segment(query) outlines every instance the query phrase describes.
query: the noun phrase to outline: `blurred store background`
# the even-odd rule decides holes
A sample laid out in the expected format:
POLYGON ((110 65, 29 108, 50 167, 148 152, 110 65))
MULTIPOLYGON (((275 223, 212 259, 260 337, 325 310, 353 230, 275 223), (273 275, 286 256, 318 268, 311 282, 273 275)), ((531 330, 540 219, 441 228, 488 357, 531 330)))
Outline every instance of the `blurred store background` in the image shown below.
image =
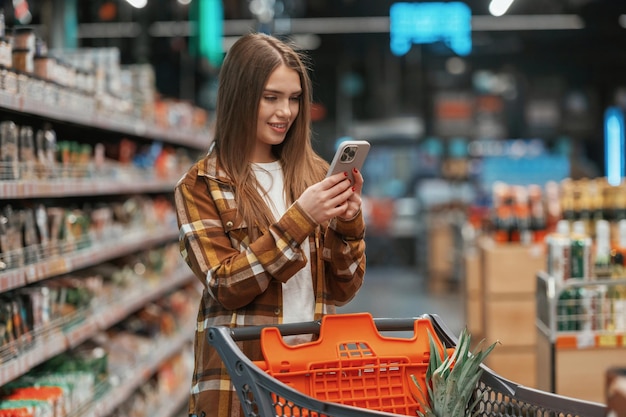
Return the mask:
POLYGON ((177 179, 210 145, 218 74, 224 54, 240 34, 259 30, 289 39, 308 55, 314 87, 314 146, 329 161, 338 143, 349 137, 373 143, 365 167, 364 212, 367 220, 368 270, 363 290, 341 312, 368 311, 379 317, 401 317, 437 313, 456 335, 466 326, 477 339, 501 340, 487 364, 499 374, 523 385, 590 401, 605 402, 604 377, 609 367, 625 366, 626 330, 626 189, 624 185, 626 86, 626 0, 476 0, 404 2, 387 0, 0 0, 0 356, 0 411, 11 395, 34 395, 23 386, 56 384, 65 388, 41 394, 65 401, 67 415, 166 416, 184 415, 190 360, 190 341, 199 288, 179 255, 171 192, 177 179))

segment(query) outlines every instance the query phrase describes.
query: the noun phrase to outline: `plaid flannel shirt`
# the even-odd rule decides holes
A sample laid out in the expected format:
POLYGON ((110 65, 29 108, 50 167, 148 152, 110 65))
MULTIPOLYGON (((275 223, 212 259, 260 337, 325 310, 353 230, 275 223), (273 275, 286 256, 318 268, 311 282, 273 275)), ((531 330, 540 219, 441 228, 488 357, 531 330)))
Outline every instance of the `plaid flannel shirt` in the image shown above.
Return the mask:
MULTIPOLYGON (((335 312, 335 306, 344 304, 353 298, 363 282, 365 267, 364 221, 361 213, 349 221, 333 219, 325 230, 316 225, 297 203, 292 204, 284 215, 254 242, 249 242, 247 226, 239 214, 235 203, 232 182, 219 167, 214 156, 209 154, 193 166, 179 182, 174 190, 180 234, 180 248, 182 256, 204 286, 198 313, 195 340, 195 362, 189 408, 190 415, 213 417, 237 417, 240 413, 240 407, 226 370, 219 356, 206 340, 206 330, 213 325, 237 326, 281 323, 282 317, 282 284, 307 264, 307 257, 311 259, 313 285, 315 296, 315 319, 335 312), (303 253, 300 246, 304 239, 310 239, 310 253, 303 253)), ((244 353, 254 361, 262 358, 258 341, 238 342, 244 353)))

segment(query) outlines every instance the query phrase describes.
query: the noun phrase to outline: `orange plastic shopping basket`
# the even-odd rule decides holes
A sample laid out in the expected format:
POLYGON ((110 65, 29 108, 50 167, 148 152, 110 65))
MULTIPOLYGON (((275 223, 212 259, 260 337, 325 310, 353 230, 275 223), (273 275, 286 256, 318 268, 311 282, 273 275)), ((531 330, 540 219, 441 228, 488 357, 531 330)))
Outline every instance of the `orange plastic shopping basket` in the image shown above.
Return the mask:
POLYGON ((420 407, 418 399, 426 390, 425 378, 430 356, 429 333, 433 337, 442 355, 444 347, 437 337, 430 319, 424 318, 415 320, 413 336, 409 338, 387 337, 380 334, 371 315, 366 313, 325 316, 322 320, 319 338, 313 342, 292 346, 285 343, 277 327, 264 328, 259 336, 265 360, 254 363, 273 377, 298 391, 320 400, 398 414, 416 416, 420 407), (410 376, 414 376, 421 386, 420 392, 410 376))

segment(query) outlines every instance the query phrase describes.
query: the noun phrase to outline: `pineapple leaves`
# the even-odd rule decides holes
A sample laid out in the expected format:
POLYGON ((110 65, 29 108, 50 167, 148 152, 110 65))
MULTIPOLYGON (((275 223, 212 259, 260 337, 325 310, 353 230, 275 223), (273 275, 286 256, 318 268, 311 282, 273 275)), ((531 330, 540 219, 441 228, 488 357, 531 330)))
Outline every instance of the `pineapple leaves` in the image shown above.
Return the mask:
POLYGON ((418 400, 423 411, 418 411, 419 417, 472 417, 478 399, 474 399, 470 404, 477 384, 482 374, 481 364, 499 342, 495 342, 483 350, 483 340, 471 351, 471 336, 466 328, 461 331, 456 348, 450 356, 444 347, 442 354, 435 340, 435 336, 429 333, 429 340, 430 356, 425 378, 428 396, 424 393, 419 382, 414 375, 411 375, 412 380, 417 386, 422 397, 418 400))

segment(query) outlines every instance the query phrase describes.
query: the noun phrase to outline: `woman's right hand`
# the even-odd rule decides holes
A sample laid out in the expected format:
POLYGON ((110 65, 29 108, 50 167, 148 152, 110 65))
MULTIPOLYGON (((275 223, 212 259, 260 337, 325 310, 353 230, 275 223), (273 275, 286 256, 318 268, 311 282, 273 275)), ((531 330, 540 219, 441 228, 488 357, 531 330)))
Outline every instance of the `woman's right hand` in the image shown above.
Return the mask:
POLYGON ((323 180, 307 188, 297 200, 302 209, 320 225, 335 217, 344 215, 348 207, 348 199, 354 193, 353 186, 346 173, 338 173, 323 180))

